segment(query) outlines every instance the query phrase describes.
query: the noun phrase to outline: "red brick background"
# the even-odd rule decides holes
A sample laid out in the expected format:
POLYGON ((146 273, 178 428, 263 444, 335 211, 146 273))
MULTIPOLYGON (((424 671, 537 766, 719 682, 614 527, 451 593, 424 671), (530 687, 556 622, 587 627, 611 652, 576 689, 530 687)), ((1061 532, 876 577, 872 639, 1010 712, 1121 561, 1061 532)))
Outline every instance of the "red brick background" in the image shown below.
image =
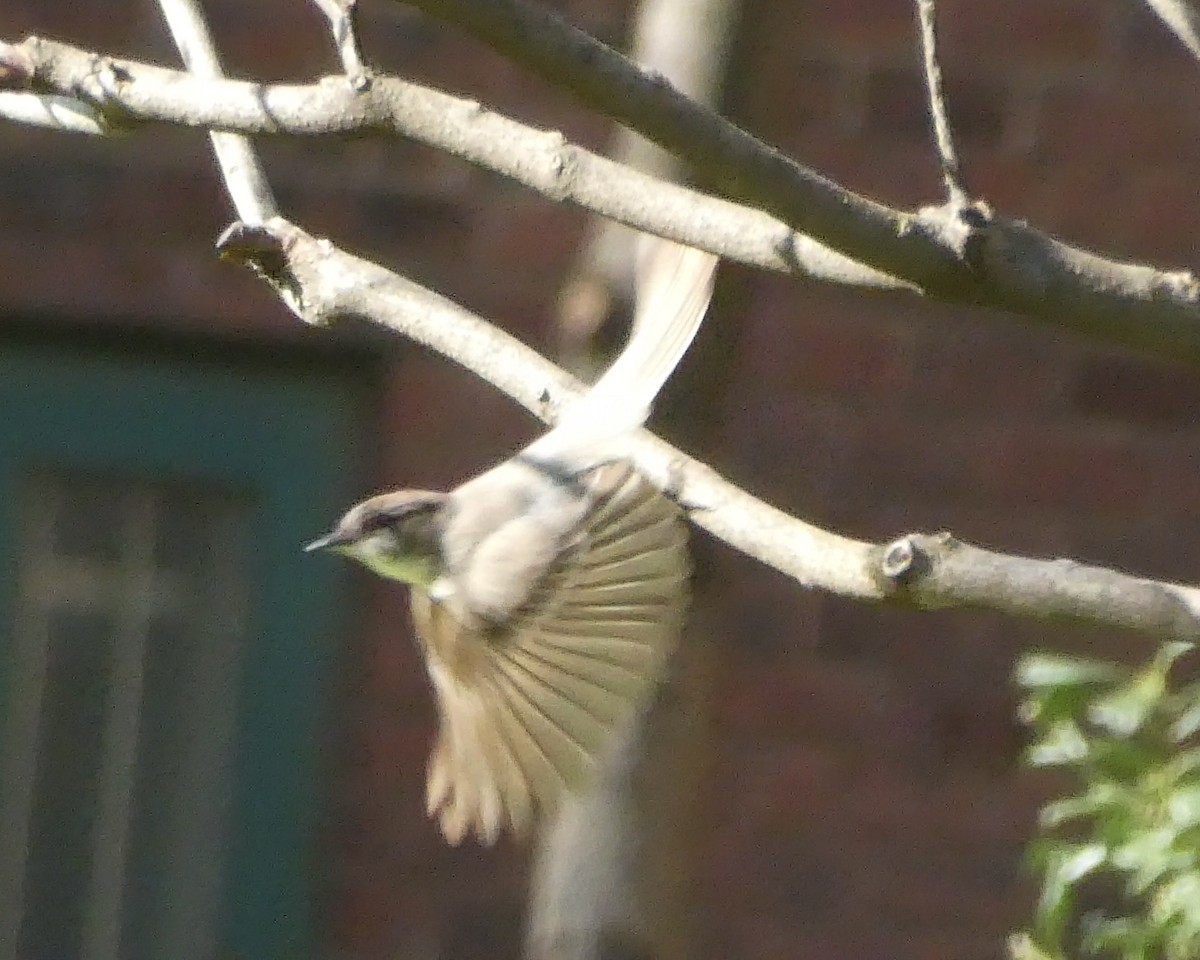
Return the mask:
MULTIPOLYGON (((1043 645, 1133 659, 1148 649, 1144 639, 964 612, 925 614, 868 607, 808 592, 721 547, 702 547, 719 660, 706 804, 713 823, 703 880, 707 956, 747 959, 1000 957, 1005 933, 1030 913, 1031 891, 1020 856, 1046 785, 1018 771, 1010 669, 1020 650, 1043 645)), ((693 416, 713 424, 701 450, 723 472, 798 514, 856 536, 885 538, 911 528, 950 528, 963 537, 1010 550, 1073 556, 1181 580, 1200 580, 1200 387, 1192 369, 1089 343, 1001 315, 726 270, 714 320, 733 349, 722 395, 693 416)), ((1116 0, 942 0, 945 73, 969 185, 997 208, 1101 251, 1178 266, 1192 258, 1200 205, 1193 188, 1200 154, 1200 71, 1142 6, 1116 0)), ((251 279, 213 259, 210 244, 228 216, 200 135, 158 130, 103 144, 8 127, 0 141, 0 301, 5 316, 210 331, 213 337, 314 341, 251 279)), ((362 639, 350 648, 342 724, 330 746, 341 770, 329 813, 326 915, 333 952, 351 958, 512 956, 519 930, 524 866, 517 851, 448 850, 420 814, 431 710, 419 664, 397 625, 405 620, 401 597, 372 583, 362 639)), ((586 220, 496 178, 409 143, 267 143, 271 178, 292 218, 425 281, 536 342, 547 342, 553 300, 586 220)), ((747 0, 727 110, 753 131, 854 189, 905 205, 938 200, 907 0, 747 0)), ((442 361, 396 346, 379 400, 377 484, 445 484, 503 455, 534 429, 512 406, 442 361)), ((377 62, 600 147, 607 125, 476 43, 393 4, 364 3, 367 49, 377 62)), ((303 2, 214 0, 208 4, 231 70, 262 78, 313 76, 333 68, 319 18, 303 2)), ((121 0, 8 0, 0 14, 0 36, 39 31, 113 52, 172 58, 150 4, 121 0)), ((586 30, 619 43, 625 10, 619 0, 575 0, 560 6, 586 30)))

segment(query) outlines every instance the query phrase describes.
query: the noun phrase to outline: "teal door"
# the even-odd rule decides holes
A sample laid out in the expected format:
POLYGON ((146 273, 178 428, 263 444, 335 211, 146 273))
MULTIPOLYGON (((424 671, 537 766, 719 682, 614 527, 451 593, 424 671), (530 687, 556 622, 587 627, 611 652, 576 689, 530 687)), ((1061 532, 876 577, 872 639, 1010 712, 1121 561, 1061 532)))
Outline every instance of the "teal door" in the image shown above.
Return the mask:
POLYGON ((126 357, 0 342, 0 849, 0 960, 302 959, 312 947, 314 885, 319 868, 314 841, 321 810, 331 677, 341 638, 341 567, 302 554, 301 545, 321 533, 354 493, 355 397, 348 380, 309 368, 295 372, 173 358, 126 357))

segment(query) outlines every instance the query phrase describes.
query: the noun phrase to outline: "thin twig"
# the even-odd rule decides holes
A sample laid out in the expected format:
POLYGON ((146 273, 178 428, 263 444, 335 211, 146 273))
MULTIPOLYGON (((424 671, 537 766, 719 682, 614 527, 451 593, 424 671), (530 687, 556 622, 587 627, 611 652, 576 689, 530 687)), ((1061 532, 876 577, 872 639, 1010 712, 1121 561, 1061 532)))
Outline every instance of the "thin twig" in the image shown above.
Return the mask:
POLYGON ((113 131, 100 111, 76 98, 14 91, 0 91, 0 118, 27 125, 49 128, 64 132, 94 135, 110 135, 113 131))
MULTIPOLYGON (((210 131, 210 138, 217 162, 238 217, 246 223, 262 223, 279 213, 271 188, 249 138, 237 133, 210 131)), ((222 80, 224 74, 204 18, 193 0, 157 0, 185 66, 196 77, 211 80, 222 80)))
POLYGON ((923 58, 923 66, 930 113, 933 125, 934 138, 948 201, 952 207, 961 208, 969 203, 968 195, 963 184, 959 160, 950 127, 945 94, 937 46, 936 0, 916 0, 923 58))
POLYGON ((357 0, 312 0, 326 18, 329 24, 331 35, 345 74, 352 89, 359 92, 364 91, 370 86, 371 77, 363 61, 357 31, 356 18, 357 0))

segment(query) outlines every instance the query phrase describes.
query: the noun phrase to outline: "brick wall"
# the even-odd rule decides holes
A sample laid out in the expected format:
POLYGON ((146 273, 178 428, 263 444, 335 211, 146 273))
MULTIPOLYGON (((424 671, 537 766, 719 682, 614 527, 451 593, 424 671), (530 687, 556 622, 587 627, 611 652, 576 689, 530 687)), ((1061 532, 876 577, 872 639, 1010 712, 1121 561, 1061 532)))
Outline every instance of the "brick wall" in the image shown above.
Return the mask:
MULTIPOLYGON (((787 584, 731 559, 740 601, 772 611, 752 620, 753 643, 730 639, 721 704, 720 777, 750 794, 725 794, 728 821, 715 839, 713 887, 725 905, 714 956, 803 957, 1000 957, 1003 933, 1029 914, 1032 893, 1019 856, 1046 784, 1014 769, 1022 738, 1014 723, 1010 671, 1019 650, 1047 646, 1126 658, 1143 655, 1143 639, 970 613, 916 614, 797 594, 787 584)), ((745 287, 749 331, 737 361, 743 366, 726 422, 729 473, 747 477, 793 510, 853 534, 884 539, 910 527, 950 528, 963 537, 1021 552, 1072 555, 1165 576, 1196 579, 1200 526, 1190 505, 1200 496, 1200 395, 1185 369, 985 313, 754 278, 745 287), (782 426, 794 455, 781 457, 764 417, 782 426)), ((1197 161, 1199 73, 1156 21, 1137 4, 1017 1, 1002 5, 944 0, 939 5, 950 106, 970 186, 997 207, 1085 245, 1170 266, 1186 263, 1193 247, 1184 224, 1200 211, 1184 184, 1197 161)), ((741 54, 763 80, 744 77, 738 111, 742 121, 852 188, 905 205, 937 200, 939 187, 926 126, 910 4, 865 2, 751 5, 741 54)))
MULTIPOLYGON (((963 612, 915 614, 814 595, 720 547, 702 546, 719 661, 706 807, 713 823, 703 883, 707 955, 716 958, 999 957, 1004 933, 1029 913, 1032 892, 1019 863, 1045 783, 1015 769, 1022 736, 1012 721, 1011 663, 1020 650, 1040 645, 1133 658, 1147 649, 1142 639, 963 612)), ((1177 579, 1200 580, 1200 390, 1191 371, 985 312, 803 284, 729 268, 717 316, 732 347, 732 369, 700 445, 722 471, 789 510, 856 536, 885 538, 911 528, 948 528, 965 538, 1016 551, 1071 555, 1177 579)), ((1200 203, 1191 187, 1200 149, 1200 72, 1140 5, 1107 0, 942 0, 946 76, 969 185, 1002 210, 1106 252, 1184 265, 1200 203)), ((161 130, 105 145, 7 128, 0 142, 0 307, 85 323, 201 327, 221 336, 315 340, 239 270, 213 262, 208 245, 227 217, 200 136, 161 130)), ((328 917, 334 951, 354 958, 511 956, 519 933, 524 863, 519 851, 448 850, 419 813, 432 711, 397 593, 367 582, 366 624, 351 657, 343 724, 334 741, 341 772, 329 819, 328 917)), ((409 272, 537 342, 544 342, 556 287, 585 219, 414 145, 370 143, 267 144, 272 180, 296 220, 409 272)), ((906 0, 747 0, 729 109, 748 127, 856 190, 909 206, 939 198, 906 0)), ((440 360, 398 347, 379 403, 377 483, 445 484, 501 456, 534 429, 511 405, 440 360)), ((389 4, 365 4, 368 52, 391 69, 458 90, 597 147, 606 125, 474 42, 389 4)), ((223 0, 209 4, 231 68, 260 77, 310 76, 332 68, 318 19, 302 2, 223 0)), ((149 5, 95 0, 6 4, 0 34, 49 33, 119 52, 170 57, 149 5)), ((590 32, 618 40, 625 11, 617 0, 576 0, 567 11, 590 32)))

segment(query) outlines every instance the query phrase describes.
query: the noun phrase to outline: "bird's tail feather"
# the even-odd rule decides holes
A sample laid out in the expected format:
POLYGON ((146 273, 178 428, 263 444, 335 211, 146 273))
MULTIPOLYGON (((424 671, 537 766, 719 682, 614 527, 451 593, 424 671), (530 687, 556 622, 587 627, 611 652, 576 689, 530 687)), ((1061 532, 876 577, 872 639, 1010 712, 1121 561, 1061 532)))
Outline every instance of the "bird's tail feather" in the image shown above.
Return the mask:
POLYGON ((566 407, 555 428, 531 445, 529 453, 557 454, 579 446, 593 446, 640 428, 649 415, 651 404, 690 346, 703 320, 712 294, 717 256, 656 237, 646 237, 638 259, 637 303, 630 339, 619 356, 588 392, 566 407))

